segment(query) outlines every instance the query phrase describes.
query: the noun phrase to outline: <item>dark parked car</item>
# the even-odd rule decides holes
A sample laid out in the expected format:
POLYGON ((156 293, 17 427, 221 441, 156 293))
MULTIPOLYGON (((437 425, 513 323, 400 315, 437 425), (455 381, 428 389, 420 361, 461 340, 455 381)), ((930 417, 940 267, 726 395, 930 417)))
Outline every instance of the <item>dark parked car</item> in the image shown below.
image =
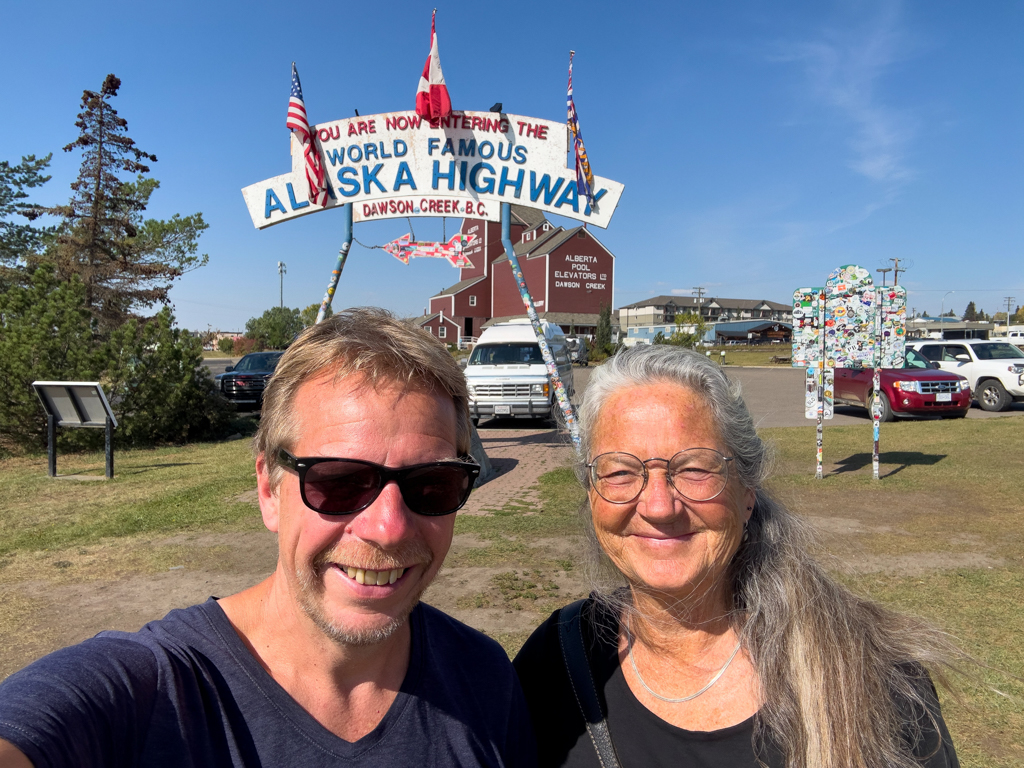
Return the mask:
MULTIPOLYGON (((880 369, 881 401, 881 421, 891 421, 897 417, 906 415, 919 416, 939 415, 945 418, 964 418, 971 406, 972 394, 967 379, 955 373, 941 370, 916 350, 907 348, 904 367, 899 369, 880 369)), ((842 368, 835 371, 835 403, 864 407, 871 413, 874 372, 872 368, 854 369, 842 368)))
POLYGON ((240 410, 257 410, 261 407, 263 392, 267 382, 284 352, 261 352, 245 355, 236 366, 229 366, 224 373, 215 376, 218 387, 225 398, 237 405, 240 410))

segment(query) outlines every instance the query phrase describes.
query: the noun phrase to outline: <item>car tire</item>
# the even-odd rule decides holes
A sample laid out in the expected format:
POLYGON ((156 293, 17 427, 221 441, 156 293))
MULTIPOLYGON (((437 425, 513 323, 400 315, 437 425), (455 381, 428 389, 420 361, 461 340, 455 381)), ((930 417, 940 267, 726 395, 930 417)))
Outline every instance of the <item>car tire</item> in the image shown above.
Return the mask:
POLYGON ((979 405, 983 410, 990 411, 1002 411, 1007 409, 1012 399, 1000 382, 996 379, 989 379, 979 383, 976 395, 979 405))
MULTIPOLYGON (((891 422, 895 419, 888 396, 882 391, 880 395, 881 412, 880 417, 880 422, 891 422)), ((874 414, 874 402, 869 402, 869 414, 873 420, 874 414)))

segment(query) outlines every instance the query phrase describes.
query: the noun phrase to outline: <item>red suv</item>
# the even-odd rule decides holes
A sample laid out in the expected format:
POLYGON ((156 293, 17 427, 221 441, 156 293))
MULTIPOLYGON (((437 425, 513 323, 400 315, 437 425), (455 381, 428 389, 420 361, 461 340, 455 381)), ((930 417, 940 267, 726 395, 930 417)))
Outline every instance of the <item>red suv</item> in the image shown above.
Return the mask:
MULTIPOLYGON (((881 420, 888 422, 899 416, 920 416, 939 415, 945 418, 964 418, 971 406, 972 396, 968 380, 957 374, 941 370, 918 351, 908 348, 903 369, 880 369, 881 397, 881 420)), ((835 370, 835 404, 865 407, 871 413, 874 372, 872 368, 844 369, 835 370)))

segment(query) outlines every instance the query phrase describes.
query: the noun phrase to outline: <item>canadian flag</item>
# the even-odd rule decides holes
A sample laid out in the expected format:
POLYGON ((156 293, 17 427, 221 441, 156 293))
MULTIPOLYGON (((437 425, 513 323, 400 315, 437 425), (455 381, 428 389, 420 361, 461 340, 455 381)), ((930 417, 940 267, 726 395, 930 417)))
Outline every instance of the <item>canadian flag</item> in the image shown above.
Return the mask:
POLYGON ((429 121, 430 125, 435 128, 439 126, 440 118, 450 116, 452 112, 452 106, 444 78, 439 57, 437 37, 435 29, 436 8, 432 15, 431 32, 431 48, 420 79, 416 97, 416 114, 429 121))

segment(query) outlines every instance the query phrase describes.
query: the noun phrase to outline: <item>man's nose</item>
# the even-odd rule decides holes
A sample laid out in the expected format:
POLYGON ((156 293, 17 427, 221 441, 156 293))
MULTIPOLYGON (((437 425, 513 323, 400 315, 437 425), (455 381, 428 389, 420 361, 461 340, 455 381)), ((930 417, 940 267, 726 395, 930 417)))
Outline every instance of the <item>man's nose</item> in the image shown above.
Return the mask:
POLYGON ((377 498, 370 506, 355 515, 349 526, 349 530, 363 540, 374 543, 383 549, 392 549, 409 538, 413 528, 412 512, 408 508, 396 482, 392 481, 386 484, 377 498))

